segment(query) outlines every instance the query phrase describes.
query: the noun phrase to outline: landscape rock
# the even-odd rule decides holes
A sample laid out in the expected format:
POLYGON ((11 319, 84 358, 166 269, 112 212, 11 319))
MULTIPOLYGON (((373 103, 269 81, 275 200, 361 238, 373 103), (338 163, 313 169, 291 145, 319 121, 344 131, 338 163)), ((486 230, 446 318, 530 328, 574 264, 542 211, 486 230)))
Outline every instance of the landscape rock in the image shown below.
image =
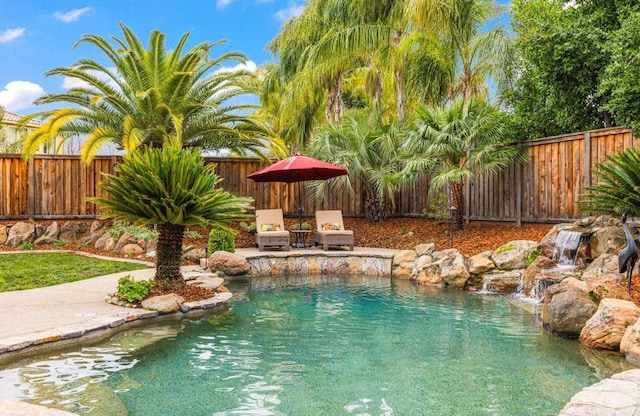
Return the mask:
POLYGON ((467 259, 467 263, 468 269, 471 274, 479 274, 484 273, 490 270, 495 268, 495 265, 491 259, 489 255, 483 254, 477 254, 467 259))
POLYGON ((130 233, 124 232, 118 240, 115 246, 114 251, 116 252, 120 252, 125 245, 130 244, 137 244, 137 239, 135 239, 130 233))
POLYGON ((179 311, 184 300, 181 296, 174 294, 169 294, 165 295, 157 296, 149 298, 142 301, 142 307, 146 309, 159 312, 161 314, 166 314, 175 312, 179 311))
POLYGON ((183 258, 193 262, 199 264, 200 260, 201 259, 206 257, 206 252, 204 248, 191 248, 193 249, 187 251, 183 253, 183 258))
POLYGON ((423 244, 420 244, 416 246, 415 245, 414 252, 415 250, 417 256, 419 257, 425 255, 430 255, 434 252, 436 251, 436 245, 433 243, 427 243, 423 244))
POLYGON ((67 221, 62 225, 60 229, 60 233, 58 239, 65 242, 70 243, 74 243, 84 234, 85 234, 88 228, 84 222, 78 221, 67 221))
POLYGON ((210 270, 213 272, 219 271, 228 276, 246 275, 251 270, 251 266, 244 256, 224 251, 215 251, 209 258, 208 262, 210 270))
POLYGON ((34 244, 37 245, 49 245, 54 243, 59 240, 60 229, 56 220, 50 226, 46 228, 44 232, 39 237, 35 239, 34 244))
MULTIPOLYGON (((553 270, 556 269, 556 265, 548 256, 540 255, 523 271, 523 289, 525 296, 532 297, 535 288, 536 282, 544 281, 557 283, 562 280, 553 270)), ((542 294, 535 293, 536 295, 542 297, 542 294)))
POLYGON ((609 254, 605 253, 594 259, 590 265, 586 268, 582 274, 582 279, 587 281, 593 278, 605 275, 616 274, 621 278, 625 275, 618 272, 618 254, 609 254))
POLYGON ((620 351, 624 354, 626 359, 636 365, 640 365, 640 319, 632 325, 628 326, 624 334, 620 344, 620 351))
POLYGON ((511 271, 496 271, 482 274, 483 282, 483 289, 491 292, 506 293, 516 293, 522 282, 522 271, 513 270, 511 271))
POLYGON ((145 253, 145 250, 137 244, 131 243, 127 244, 121 248, 120 252, 126 255, 131 255, 131 256, 145 253))
POLYGON ((434 262, 432 257, 428 255, 422 255, 416 260, 414 269, 411 275, 411 279, 415 280, 419 284, 433 286, 442 286, 443 282, 441 272, 442 261, 438 262, 434 262))
POLYGON ((78 241, 79 244, 93 245, 103 236, 104 232, 104 228, 99 221, 94 221, 91 225, 88 232, 82 237, 78 241))
POLYGON ((540 254, 548 258, 552 258, 557 238, 559 232, 563 230, 572 230, 576 228, 576 225, 572 223, 561 223, 553 226, 547 233, 540 242, 539 247, 540 254))
POLYGON ((207 276, 208 275, 203 275, 189 282, 189 284, 196 286, 202 287, 214 291, 224 284, 224 279, 213 275, 207 276))
MULTIPOLYGON (((618 224, 614 226, 608 226, 601 228, 594 232, 589 241, 589 249, 593 258, 596 258, 604 254, 613 254, 617 255, 626 245, 626 239, 624 230, 619 221, 620 220, 616 220, 618 224)), ((637 236, 637 232, 633 228, 632 233, 637 236)))
POLYGON ((524 240, 514 240, 500 247, 492 254, 491 258, 498 269, 505 270, 512 270, 525 269, 528 265, 528 261, 534 257, 538 249, 538 243, 534 241, 524 240))
POLYGON ((597 310, 597 305, 589 297, 585 292, 569 285, 565 284, 556 284, 547 289, 541 313, 541 317, 543 324, 546 329, 559 336, 567 338, 578 338, 580 334, 587 322, 597 310))
POLYGON ((449 249, 433 253, 433 261, 436 263, 440 263, 441 270, 440 272, 442 280, 447 285, 459 288, 464 288, 470 277, 469 271, 467 270, 465 257, 456 249, 449 249))
POLYGON ((622 279, 619 273, 614 274, 609 274, 591 278, 585 281, 589 291, 595 295, 598 299, 611 298, 626 300, 630 301, 632 300, 625 287, 621 285, 622 279))
POLYGON ((404 279, 408 279, 411 277, 416 259, 418 258, 417 254, 415 250, 404 250, 394 255, 392 263, 392 276, 395 278, 404 279))
POLYGON ((8 235, 8 227, 4 225, 0 225, 0 245, 4 245, 6 243, 8 235))
POLYGON ((606 298, 601 300, 596 312, 586 323, 580 334, 580 342, 586 346, 593 348, 597 348, 617 351, 620 347, 621 340, 628 326, 635 324, 640 316, 640 308, 632 302, 623 300, 606 298))
POLYGON ((11 247, 17 247, 23 244, 28 243, 32 243, 35 239, 35 234, 36 232, 34 224, 23 222, 18 222, 12 226, 9 230, 5 244, 6 246, 11 247))

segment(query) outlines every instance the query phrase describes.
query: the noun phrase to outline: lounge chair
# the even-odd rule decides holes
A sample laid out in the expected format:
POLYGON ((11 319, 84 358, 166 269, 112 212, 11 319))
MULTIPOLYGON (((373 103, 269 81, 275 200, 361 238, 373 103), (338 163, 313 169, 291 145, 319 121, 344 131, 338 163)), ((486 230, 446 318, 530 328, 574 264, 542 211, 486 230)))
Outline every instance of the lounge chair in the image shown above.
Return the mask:
POLYGON ((322 245, 324 251, 328 250, 329 246, 349 246, 350 250, 353 251, 354 245, 354 235, 352 230, 345 230, 341 210, 320 210, 315 213, 317 228, 315 235, 315 245, 322 245))
POLYGON ((256 210, 256 244, 258 245, 259 251, 263 251, 264 247, 282 247, 285 251, 289 251, 290 241, 290 234, 284 227, 282 209, 268 209, 264 210, 256 210))

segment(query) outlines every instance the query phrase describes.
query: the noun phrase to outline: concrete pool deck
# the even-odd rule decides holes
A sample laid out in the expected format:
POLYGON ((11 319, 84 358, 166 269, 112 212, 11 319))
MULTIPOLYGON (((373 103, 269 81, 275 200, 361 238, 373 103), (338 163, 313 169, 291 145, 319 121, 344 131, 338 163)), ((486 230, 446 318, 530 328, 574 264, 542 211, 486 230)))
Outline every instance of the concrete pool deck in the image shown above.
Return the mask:
MULTIPOLYGON (((0 359, 9 358, 17 352, 45 345, 57 346, 58 341, 81 342, 86 336, 121 326, 126 323, 159 316, 157 312, 116 306, 105 302, 105 296, 115 291, 118 279, 129 273, 137 279, 147 279, 153 277, 155 270, 150 268, 142 270, 123 272, 60 285, 37 289, 0 293, 0 359)), ((560 414, 565 416, 602 415, 620 416, 625 415, 640 415, 640 369, 618 374, 576 393, 560 414)), ((317 256, 324 256, 336 258, 352 256, 371 256, 391 258, 398 250, 356 248, 352 251, 324 251, 310 248, 287 251, 266 251, 260 252, 256 249, 238 249, 237 253, 247 258, 317 256)), ((24 415, 63 415, 68 413, 26 404, 0 401, 1 414, 24 415)), ((189 266, 184 271, 194 270, 197 266, 189 266)))

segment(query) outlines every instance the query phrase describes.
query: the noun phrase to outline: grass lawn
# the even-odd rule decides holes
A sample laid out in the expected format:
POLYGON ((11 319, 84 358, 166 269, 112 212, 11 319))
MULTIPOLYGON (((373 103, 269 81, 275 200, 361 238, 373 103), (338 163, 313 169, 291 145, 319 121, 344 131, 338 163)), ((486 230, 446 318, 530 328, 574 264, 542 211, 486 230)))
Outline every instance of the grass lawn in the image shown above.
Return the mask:
POLYGON ((93 277, 125 271, 144 269, 150 267, 141 264, 106 260, 65 253, 21 253, 17 254, 0 254, 0 292, 38 288, 87 279, 93 277))

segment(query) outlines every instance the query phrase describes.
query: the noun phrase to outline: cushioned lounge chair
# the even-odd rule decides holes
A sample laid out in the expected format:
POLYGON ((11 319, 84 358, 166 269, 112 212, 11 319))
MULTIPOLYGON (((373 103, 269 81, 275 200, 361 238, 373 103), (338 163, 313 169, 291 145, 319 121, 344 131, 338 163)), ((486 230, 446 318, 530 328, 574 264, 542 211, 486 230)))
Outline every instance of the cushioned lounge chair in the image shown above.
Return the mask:
POLYGON ((282 209, 268 209, 264 210, 256 210, 256 244, 258 245, 259 251, 263 251, 264 247, 282 247, 285 251, 289 251, 290 239, 289 232, 284 227, 282 209))
POLYGON ((350 250, 353 251, 354 243, 354 235, 352 230, 345 230, 343 222, 342 214, 340 210, 321 210, 315 212, 317 228, 315 235, 315 245, 322 245, 324 250, 328 250, 329 246, 349 246, 350 250))

